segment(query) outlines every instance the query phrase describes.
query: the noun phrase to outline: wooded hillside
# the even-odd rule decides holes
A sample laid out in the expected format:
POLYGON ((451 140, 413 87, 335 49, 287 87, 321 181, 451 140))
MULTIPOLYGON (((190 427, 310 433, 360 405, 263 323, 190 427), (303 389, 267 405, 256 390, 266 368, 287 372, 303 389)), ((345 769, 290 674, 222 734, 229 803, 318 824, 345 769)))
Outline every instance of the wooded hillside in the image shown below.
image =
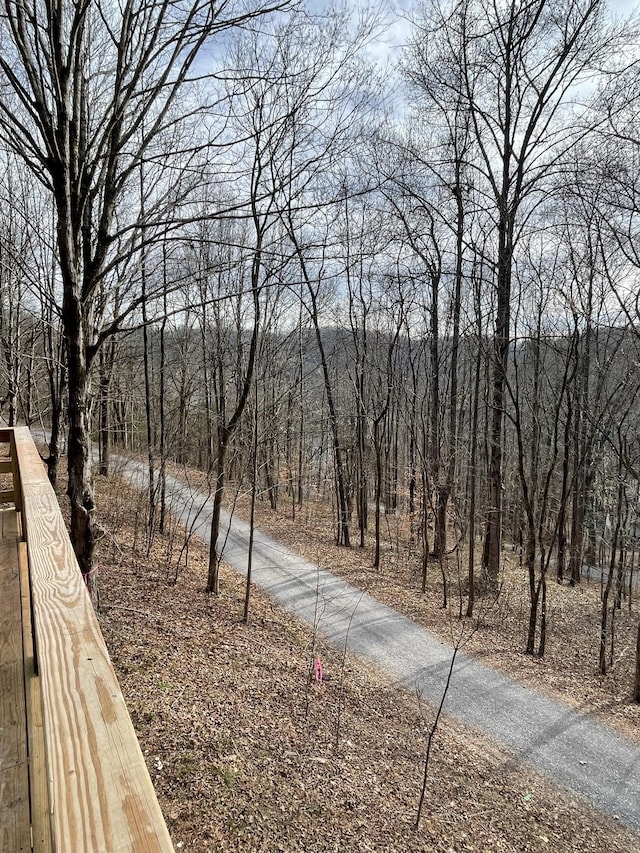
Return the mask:
MULTIPOLYGON (((480 0, 417 6, 401 20, 346 8, 324 12, 283 2, 229 3, 220 10, 204 2, 123 8, 97 0, 78 6, 35 0, 9 6, 2 23, 0 154, 4 167, 0 183, 2 398, 7 423, 43 424, 51 433, 49 471, 55 481, 61 443, 67 437, 71 533, 82 570, 91 583, 98 537, 89 440, 99 445, 99 470, 108 471, 110 447, 144 453, 151 473, 148 537, 163 522, 162 477, 169 461, 200 466, 211 482, 216 529, 227 482, 252 486, 275 507, 287 502, 293 516, 313 494, 333 504, 335 541, 347 549, 374 543, 373 567, 382 566, 395 514, 407 519, 406 536, 425 588, 431 562, 463 592, 465 614, 472 616, 478 596, 500 590, 504 549, 516 549, 529 589, 529 615, 521 643, 529 654, 545 654, 548 581, 578 586, 585 570, 602 578, 600 672, 607 670, 607 634, 616 608, 633 608, 640 486, 637 154, 639 110, 636 31, 598 0, 517 2, 503 8, 480 0)), ((220 554, 214 544, 203 585, 218 594, 220 554)))

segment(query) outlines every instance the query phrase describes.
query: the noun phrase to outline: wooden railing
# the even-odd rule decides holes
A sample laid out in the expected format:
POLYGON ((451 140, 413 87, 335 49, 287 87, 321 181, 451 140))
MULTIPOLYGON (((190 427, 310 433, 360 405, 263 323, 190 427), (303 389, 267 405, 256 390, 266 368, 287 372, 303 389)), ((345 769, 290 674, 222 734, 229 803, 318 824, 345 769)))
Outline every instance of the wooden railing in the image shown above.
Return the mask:
POLYGON ((0 474, 12 473, 13 483, 0 490, 2 537, 0 544, 0 822, 0 853, 30 850, 57 853, 121 853, 128 851, 174 851, 151 780, 74 554, 56 498, 28 428, 0 429, 0 443, 9 446, 9 458, 0 460, 0 474))

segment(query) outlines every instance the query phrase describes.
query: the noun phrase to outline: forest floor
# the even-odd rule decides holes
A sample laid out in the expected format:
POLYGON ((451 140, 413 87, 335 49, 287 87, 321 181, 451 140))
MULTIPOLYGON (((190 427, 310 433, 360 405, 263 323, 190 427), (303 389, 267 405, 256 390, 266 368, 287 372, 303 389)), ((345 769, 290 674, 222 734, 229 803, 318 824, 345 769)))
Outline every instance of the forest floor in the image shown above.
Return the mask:
MULTIPOLYGON (((626 590, 619 609, 612 611, 615 590, 610 593, 607 638, 607 675, 601 676, 598 670, 601 618, 601 593, 600 572, 575 587, 557 583, 551 570, 547 582, 547 633, 544 657, 525 655, 530 605, 528 577, 515 550, 504 550, 500 594, 476 595, 472 632, 468 631, 464 651, 535 689, 573 705, 577 709, 598 714, 602 720, 640 743, 640 705, 632 700, 636 655, 636 641, 640 611, 640 589, 626 590)), ((399 515, 382 516, 384 529, 380 568, 372 569, 374 554, 372 534, 368 536, 365 549, 337 547, 331 509, 319 502, 308 501, 294 517, 290 503, 274 512, 266 500, 256 501, 255 525, 296 553, 326 569, 439 636, 444 642, 455 643, 460 631, 460 617, 467 609, 467 549, 448 554, 441 569, 437 561, 429 562, 426 594, 422 594, 421 542, 411 544, 407 519, 399 515), (443 571, 447 579, 448 607, 443 607, 444 595, 443 571)), ((234 512, 248 519, 249 496, 239 493, 234 500, 234 512)), ((476 555, 476 572, 480 563, 480 550, 476 555)))
MULTIPOLYGON (((208 550, 192 538, 185 566, 182 532, 172 524, 167 535, 157 535, 147 557, 144 540, 145 498, 116 479, 98 479, 99 519, 106 532, 99 555, 99 613, 102 627, 177 850, 434 851, 640 851, 640 839, 609 818, 510 761, 510 755, 469 728, 444 716, 433 745, 424 812, 418 830, 415 826, 427 738, 436 711, 390 683, 372 667, 322 643, 312 631, 254 589, 248 626, 241 622, 245 580, 223 566, 220 597, 204 594, 208 550), (321 656, 330 675, 318 683, 310 676, 314 656, 321 656)), ((629 700, 629 643, 624 610, 617 618, 615 664, 607 678, 596 677, 594 616, 599 611, 597 591, 554 587, 549 652, 541 662, 519 654, 526 611, 506 579, 498 605, 484 608, 471 650, 527 682, 541 685, 582 706, 594 707, 628 731, 637 730, 638 712, 629 700)), ((421 596, 413 562, 398 546, 385 548, 382 570, 372 573, 369 550, 335 548, 325 511, 311 503, 294 521, 286 510, 276 514, 260 501, 259 525, 293 549, 447 636, 454 622, 441 608, 441 589, 434 575, 426 596, 421 596)))

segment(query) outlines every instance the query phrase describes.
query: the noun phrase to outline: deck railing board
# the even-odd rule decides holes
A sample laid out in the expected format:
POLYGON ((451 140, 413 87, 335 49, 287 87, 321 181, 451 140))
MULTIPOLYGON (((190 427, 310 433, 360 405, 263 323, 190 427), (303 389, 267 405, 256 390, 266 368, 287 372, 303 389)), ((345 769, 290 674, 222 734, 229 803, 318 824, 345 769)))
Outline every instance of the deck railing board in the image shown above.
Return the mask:
POLYGON ((2 729, 0 744, 0 853, 17 853, 31 850, 29 806, 29 785, 27 739, 24 723, 25 714, 24 669, 21 614, 20 583, 18 560, 16 510, 2 510, 0 514, 1 535, 0 542, 0 564, 4 567, 0 577, 0 725, 2 729))
POLYGON ((32 628, 31 599, 27 547, 26 542, 22 541, 18 545, 18 558, 22 604, 22 617, 27 735, 29 750, 31 821, 31 833, 33 853, 53 853, 53 846, 47 768, 45 748, 41 686, 35 667, 32 628))
MULTIPOLYGON (((30 590, 39 673, 38 682, 39 691, 28 704, 33 705, 31 723, 42 744, 32 772, 45 779, 48 804, 38 812, 43 837, 50 822, 50 849, 58 853, 163 853, 174 850, 138 742, 71 545, 54 492, 50 486, 41 460, 27 428, 17 428, 10 436, 0 429, 0 441, 12 440, 20 480, 16 503, 22 510, 22 528, 27 541, 30 590)), ((35 830, 37 819, 32 807, 35 830)))

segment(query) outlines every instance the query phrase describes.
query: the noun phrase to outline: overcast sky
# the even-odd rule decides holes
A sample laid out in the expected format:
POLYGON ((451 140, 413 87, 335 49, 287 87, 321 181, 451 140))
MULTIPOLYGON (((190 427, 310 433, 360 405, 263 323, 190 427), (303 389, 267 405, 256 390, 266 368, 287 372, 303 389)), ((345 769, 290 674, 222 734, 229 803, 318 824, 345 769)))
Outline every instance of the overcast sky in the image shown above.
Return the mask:
MULTIPOLYGON (((379 41, 376 52, 380 54, 380 58, 394 59, 398 57, 399 51, 406 41, 410 31, 410 25, 407 19, 412 8, 420 5, 420 0, 388 0, 388 2, 379 4, 381 9, 389 9, 389 25, 379 41)), ((625 18, 640 9, 640 0, 608 0, 608 5, 613 16, 617 18, 625 18)), ((331 5, 324 0, 316 0, 318 6, 331 5)))

